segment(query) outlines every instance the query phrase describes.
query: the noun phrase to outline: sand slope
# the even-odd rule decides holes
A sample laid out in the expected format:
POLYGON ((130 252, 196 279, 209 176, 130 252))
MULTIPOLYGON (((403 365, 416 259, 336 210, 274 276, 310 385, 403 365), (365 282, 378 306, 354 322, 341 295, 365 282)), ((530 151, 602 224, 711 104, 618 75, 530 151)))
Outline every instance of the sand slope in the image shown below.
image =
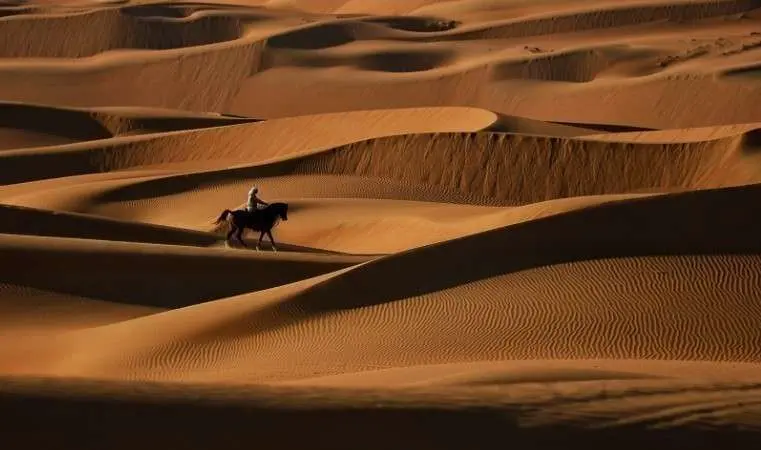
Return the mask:
MULTIPOLYGON (((57 4, 38 2, 0 6, 0 401, 4 436, 26 448, 339 449, 591 448, 654 449, 752 448, 761 437, 761 201, 761 117, 758 70, 760 4, 752 0, 681 1, 461 0, 232 0, 218 3, 148 2, 57 4), (273 229, 278 252, 266 239, 260 251, 224 242, 230 224, 214 222, 225 209, 241 208, 254 184, 265 201, 289 203, 288 216, 273 229)), ((250 248, 260 236, 250 231, 245 238, 250 248)))

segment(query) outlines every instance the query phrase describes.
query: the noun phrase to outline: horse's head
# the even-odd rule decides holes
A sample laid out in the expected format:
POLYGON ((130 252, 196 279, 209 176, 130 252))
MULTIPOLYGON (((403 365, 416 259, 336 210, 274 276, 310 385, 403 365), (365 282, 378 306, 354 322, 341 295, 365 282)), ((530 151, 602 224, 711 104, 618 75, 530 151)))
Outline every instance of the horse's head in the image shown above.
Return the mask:
POLYGON ((288 209, 288 204, 286 203, 279 202, 277 203, 272 203, 270 206, 277 216, 279 216, 283 221, 287 221, 288 219, 287 215, 288 209))

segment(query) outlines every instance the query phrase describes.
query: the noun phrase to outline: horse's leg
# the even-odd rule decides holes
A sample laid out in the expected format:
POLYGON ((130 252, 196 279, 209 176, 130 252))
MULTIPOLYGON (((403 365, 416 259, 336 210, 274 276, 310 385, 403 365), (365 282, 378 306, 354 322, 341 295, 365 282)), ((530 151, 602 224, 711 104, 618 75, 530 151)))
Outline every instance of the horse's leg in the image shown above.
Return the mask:
POLYGON ((243 227, 239 227, 236 232, 236 238, 237 240, 242 246, 247 248, 246 244, 245 243, 242 238, 242 234, 244 230, 244 228, 243 227))
POLYGON ((261 231, 260 234, 256 247, 256 250, 260 250, 261 243, 264 235, 264 231, 261 231))
POLYGON ((231 238, 237 229, 235 225, 233 224, 230 229, 228 233, 227 234, 225 243, 227 247, 228 246, 229 246, 231 238))
POLYGON ((267 234, 271 243, 272 248, 274 252, 278 252, 277 247, 275 241, 272 235, 271 230, 267 230, 267 234))

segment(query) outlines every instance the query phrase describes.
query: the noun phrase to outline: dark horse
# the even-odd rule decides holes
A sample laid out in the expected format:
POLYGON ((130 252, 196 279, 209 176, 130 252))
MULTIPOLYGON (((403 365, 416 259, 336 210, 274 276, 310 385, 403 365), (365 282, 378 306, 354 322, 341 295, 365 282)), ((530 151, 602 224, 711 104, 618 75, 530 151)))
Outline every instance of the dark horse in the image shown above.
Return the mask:
POLYGON ((276 243, 271 233, 272 228, 277 224, 280 219, 287 221, 288 203, 273 203, 253 214, 246 210, 233 210, 225 209, 215 222, 217 224, 227 221, 231 224, 231 228, 227 235, 226 240, 228 244, 234 233, 239 243, 245 247, 247 246, 242 239, 242 234, 245 228, 260 232, 259 239, 256 246, 256 250, 259 250, 264 234, 267 234, 271 243, 273 251, 277 251, 276 243), (228 216, 232 217, 231 221, 228 220, 228 216))

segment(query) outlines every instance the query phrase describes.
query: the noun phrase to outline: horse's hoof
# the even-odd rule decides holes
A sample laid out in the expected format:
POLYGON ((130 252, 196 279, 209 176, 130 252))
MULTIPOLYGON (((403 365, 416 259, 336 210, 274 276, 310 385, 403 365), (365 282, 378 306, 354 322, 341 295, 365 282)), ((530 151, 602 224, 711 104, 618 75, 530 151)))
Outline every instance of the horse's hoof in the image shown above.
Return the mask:
POLYGON ((274 247, 272 247, 273 252, 277 252, 278 251, 277 247, 272 246, 274 247))
POLYGON ((256 251, 260 251, 260 250, 259 246, 256 246, 255 249, 256 251))

